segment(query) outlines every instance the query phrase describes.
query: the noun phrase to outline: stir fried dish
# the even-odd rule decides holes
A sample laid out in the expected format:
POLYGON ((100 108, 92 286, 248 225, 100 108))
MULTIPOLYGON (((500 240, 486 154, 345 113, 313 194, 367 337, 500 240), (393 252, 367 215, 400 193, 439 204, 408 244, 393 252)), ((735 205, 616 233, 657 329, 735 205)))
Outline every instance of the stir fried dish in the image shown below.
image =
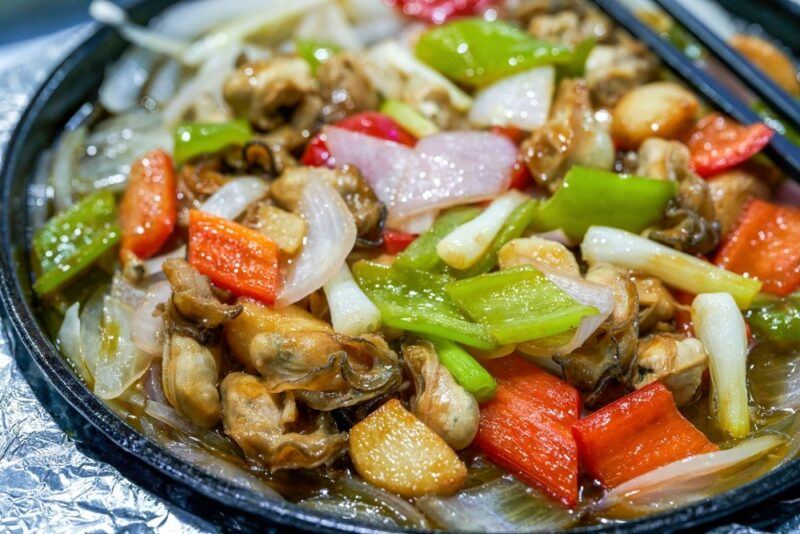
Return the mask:
POLYGON ((764 124, 738 125, 670 76, 656 57, 590 4, 581 1, 381 0, 206 0, 175 5, 146 27, 136 25, 113 3, 95 1, 91 13, 134 43, 107 72, 96 104, 85 106, 42 164, 39 179, 51 196, 32 241, 34 290, 59 349, 90 390, 137 430, 186 462, 244 488, 340 517, 402 527, 503 531, 566 528, 669 510, 744 485, 796 457, 800 443, 800 210, 791 204, 797 188, 760 153, 774 132, 764 124))

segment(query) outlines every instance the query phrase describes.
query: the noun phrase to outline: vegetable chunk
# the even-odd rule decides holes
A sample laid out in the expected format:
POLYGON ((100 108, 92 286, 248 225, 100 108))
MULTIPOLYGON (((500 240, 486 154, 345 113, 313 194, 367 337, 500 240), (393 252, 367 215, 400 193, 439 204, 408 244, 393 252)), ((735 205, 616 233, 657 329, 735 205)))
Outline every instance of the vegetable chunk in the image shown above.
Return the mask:
POLYGON ((399 400, 393 398, 350 430, 349 453, 357 471, 363 478, 380 488, 395 492, 406 497, 416 497, 428 494, 451 494, 461 487, 467 476, 467 468, 445 441, 403 407, 399 400))
POLYGON ((671 393, 663 384, 656 382, 624 397, 606 406, 574 424, 572 430, 586 471, 601 482, 604 487, 612 488, 642 474, 675 461, 719 449, 679 413, 676 407, 671 393))

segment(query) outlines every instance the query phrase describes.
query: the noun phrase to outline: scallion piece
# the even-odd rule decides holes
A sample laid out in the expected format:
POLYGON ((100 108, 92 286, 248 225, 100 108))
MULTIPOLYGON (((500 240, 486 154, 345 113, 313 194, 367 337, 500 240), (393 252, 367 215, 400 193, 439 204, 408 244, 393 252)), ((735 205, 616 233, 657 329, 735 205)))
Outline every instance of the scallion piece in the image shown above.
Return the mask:
POLYGON ((431 271, 443 263, 437 253, 436 248, 439 241, 460 225, 465 223, 474 218, 482 211, 478 208, 469 207, 450 210, 438 217, 432 227, 411 243, 397 258, 395 265, 400 268, 407 269, 415 269, 427 271, 431 271))
POLYGON ((486 401, 494 396, 496 388, 496 383, 494 379, 488 372, 476 359, 457 344, 449 340, 433 336, 424 336, 432 342, 437 352, 440 363, 449 371, 458 384, 473 395, 479 403, 486 401))
POLYGON ((399 100, 389 99, 382 104, 380 111, 394 120, 417 138, 433 135, 439 132, 439 128, 431 121, 411 106, 399 100))

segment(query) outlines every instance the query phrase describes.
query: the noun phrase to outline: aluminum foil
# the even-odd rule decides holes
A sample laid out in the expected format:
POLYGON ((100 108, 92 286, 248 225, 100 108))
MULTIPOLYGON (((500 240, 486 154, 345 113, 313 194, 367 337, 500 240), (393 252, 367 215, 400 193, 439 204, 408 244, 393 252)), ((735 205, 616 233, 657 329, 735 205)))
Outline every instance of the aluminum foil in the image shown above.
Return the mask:
MULTIPOLYGON (((79 442, 67 435, 40 402, 25 377, 45 396, 52 395, 50 410, 55 413, 64 402, 54 394, 34 368, 25 373, 15 360, 9 327, 0 316, 0 420, 0 532, 56 531, 69 532, 209 532, 217 530, 211 525, 181 511, 126 479, 117 469, 84 453, 79 442)), ((90 27, 82 26, 34 42, 0 50, 0 153, 4 147, 17 120, 32 92, 61 58, 88 34, 90 27)))

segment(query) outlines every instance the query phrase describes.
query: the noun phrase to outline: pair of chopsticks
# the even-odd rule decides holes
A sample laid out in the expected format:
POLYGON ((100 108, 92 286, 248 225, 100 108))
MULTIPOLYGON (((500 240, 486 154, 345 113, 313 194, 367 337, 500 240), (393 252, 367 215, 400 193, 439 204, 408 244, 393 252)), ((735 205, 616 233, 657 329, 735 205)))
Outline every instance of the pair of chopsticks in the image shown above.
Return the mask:
MULTIPOLYGON (((708 100, 739 122, 745 124, 760 122, 761 118, 731 91, 715 78, 708 74, 639 19, 617 0, 593 0, 597 5, 619 24, 658 55, 667 66, 708 100)), ((800 129, 800 110, 793 100, 764 74, 731 48, 675 0, 656 0, 676 21, 682 25, 721 62, 729 68, 771 108, 778 112, 788 125, 800 129)), ((775 164, 795 180, 800 181, 800 149, 777 132, 765 151, 775 164)))

